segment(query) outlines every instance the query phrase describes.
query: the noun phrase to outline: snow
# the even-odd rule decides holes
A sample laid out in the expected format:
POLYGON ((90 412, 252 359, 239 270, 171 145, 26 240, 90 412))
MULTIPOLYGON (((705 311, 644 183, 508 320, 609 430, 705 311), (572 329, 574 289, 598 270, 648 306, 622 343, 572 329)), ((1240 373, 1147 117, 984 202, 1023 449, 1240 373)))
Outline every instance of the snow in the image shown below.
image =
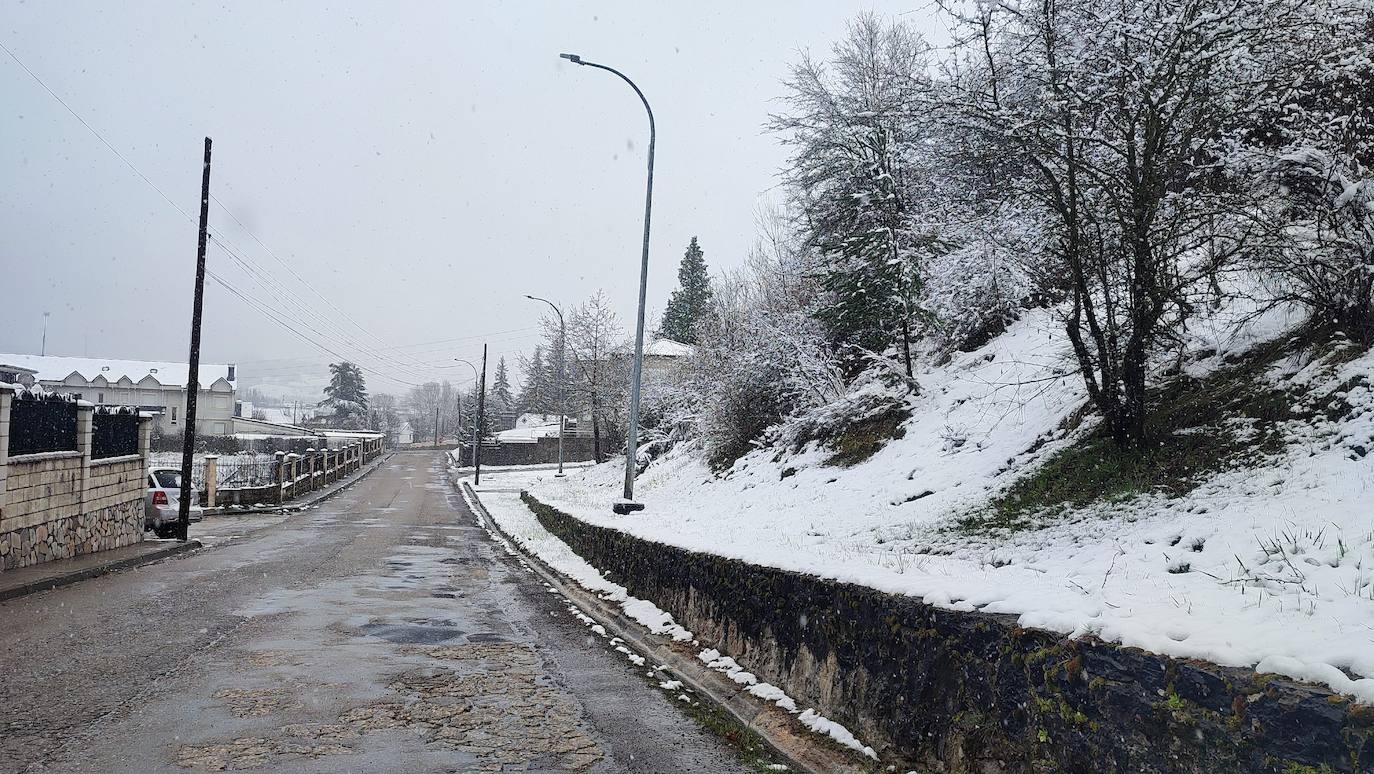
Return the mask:
MULTIPOLYGON (((1374 485, 1374 456, 1361 457, 1351 449, 1374 450, 1374 395, 1367 385, 1350 388, 1343 398, 1356 408, 1348 420, 1285 427, 1291 444, 1279 458, 1260 467, 1221 472, 1184 497, 1148 496, 1070 514, 1043 528, 1003 535, 967 535, 951 529, 955 520, 1073 439, 1050 435, 1085 399, 1058 324, 1048 311, 1029 314, 983 348, 917 375, 922 388, 902 437, 852 469, 823 465, 830 452, 813 445, 794 455, 755 450, 720 477, 707 469, 697 449, 679 446, 640 475, 635 495, 648 509, 628 516, 613 515, 610 506, 620 494, 621 469, 615 460, 560 479, 530 474, 526 484, 537 498, 581 519, 663 543, 910 595, 942 608, 1016 614, 1022 625, 1112 641, 1166 655, 1260 668, 1319 683, 1374 704, 1374 525, 1368 496, 1374 485), (1027 449, 1044 437, 1052 438, 1032 454, 1027 449)), ((1221 319, 1198 321, 1190 330, 1194 349, 1219 353, 1188 366, 1200 374, 1218 367, 1224 353, 1240 351, 1285 329, 1294 319, 1278 309, 1238 332, 1221 319)), ((1367 353, 1330 371, 1295 365, 1269 373, 1270 381, 1328 392, 1355 376, 1374 374, 1374 354, 1367 353)))
POLYGON ((643 353, 645 357, 664 357, 673 358, 690 356, 695 352, 695 348, 691 345, 664 338, 658 338, 645 345, 643 353))
MULTIPOLYGON (((79 374, 81 378, 88 382, 102 376, 112 385, 124 377, 136 384, 150 375, 160 384, 166 386, 186 386, 189 369, 187 363, 178 363, 81 357, 71 357, 0 353, 0 363, 28 368, 36 372, 35 378, 41 381, 63 381, 73 373, 79 374)), ((222 377, 234 387, 237 381, 228 379, 229 364, 201 364, 198 369, 198 383, 203 388, 207 388, 222 377)))
MULTIPOLYGON (((617 602, 627 615, 652 633, 681 642, 695 642, 693 633, 673 621, 672 616, 649 601, 635 598, 623 587, 608 580, 596 569, 543 527, 533 513, 510 487, 510 483, 527 483, 549 473, 547 471, 513 470, 498 477, 500 481, 490 488, 476 488, 481 503, 503 532, 555 570, 606 600, 617 602)), ((760 681, 731 658, 714 649, 705 649, 697 657, 710 668, 722 672, 752 695, 772 703, 793 715, 806 727, 876 760, 877 756, 872 748, 861 743, 847 728, 824 717, 811 708, 799 713, 795 700, 778 687, 760 681)), ((600 637, 608 637, 607 630, 569 601, 569 612, 600 637)), ((644 666, 645 659, 626 648, 620 639, 612 637, 608 641, 635 666, 644 666)), ((658 684, 661 689, 672 691, 684 687, 680 680, 666 680, 658 684)), ((492 536, 512 555, 518 555, 501 534, 491 532, 492 536)), ((456 483, 463 480, 461 469, 451 466, 450 471, 456 483)), ((692 698, 682 693, 680 699, 689 703, 692 698)))

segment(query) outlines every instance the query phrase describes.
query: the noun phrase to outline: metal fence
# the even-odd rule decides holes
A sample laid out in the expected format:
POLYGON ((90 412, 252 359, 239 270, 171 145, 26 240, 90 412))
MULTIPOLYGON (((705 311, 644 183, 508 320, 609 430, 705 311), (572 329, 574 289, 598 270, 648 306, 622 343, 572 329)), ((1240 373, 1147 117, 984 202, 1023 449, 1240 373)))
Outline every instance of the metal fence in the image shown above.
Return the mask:
POLYGON ((64 400, 40 400, 16 398, 11 404, 8 452, 10 456, 59 451, 77 451, 77 403, 64 400))
POLYGON ((135 413, 127 411, 116 412, 97 410, 93 415, 91 458, 99 459, 138 454, 139 432, 139 416, 135 413))
MULTIPOLYGON (((220 455, 217 460, 217 487, 221 489, 244 488, 269 485, 277 482, 275 455, 268 454, 240 453, 241 454, 220 455)), ((182 455, 177 452, 156 452, 151 455, 150 466, 181 469, 182 455)), ((197 454, 193 457, 192 478, 193 485, 203 489, 205 485, 205 455, 197 454)))

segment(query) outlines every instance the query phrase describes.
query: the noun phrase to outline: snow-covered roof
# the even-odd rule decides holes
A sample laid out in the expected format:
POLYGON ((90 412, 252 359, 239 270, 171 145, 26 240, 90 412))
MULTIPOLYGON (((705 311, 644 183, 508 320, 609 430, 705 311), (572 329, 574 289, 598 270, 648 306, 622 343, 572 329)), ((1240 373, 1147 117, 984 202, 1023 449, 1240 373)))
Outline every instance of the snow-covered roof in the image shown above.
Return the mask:
MULTIPOLYGON (((100 376, 112 384, 127 376, 134 384, 151 375, 159 384, 166 386, 186 386, 189 369, 187 363, 180 363, 83 357, 71 357, 0 353, 0 362, 29 369, 35 372, 35 378, 41 381, 63 381, 75 372, 89 383, 100 376)), ((236 388, 236 379, 229 379, 230 364, 201 364, 198 370, 198 382, 202 390, 222 378, 229 382, 232 388, 236 388)))
POLYGON ((527 443, 536 442, 540 438, 556 438, 559 434, 559 424, 557 415, 523 414, 517 421, 517 426, 513 429, 500 431, 493 435, 502 443, 527 443))
POLYGON ((695 352, 695 348, 691 345, 665 338, 658 338, 647 344, 644 349, 644 356, 649 357, 689 357, 695 352))

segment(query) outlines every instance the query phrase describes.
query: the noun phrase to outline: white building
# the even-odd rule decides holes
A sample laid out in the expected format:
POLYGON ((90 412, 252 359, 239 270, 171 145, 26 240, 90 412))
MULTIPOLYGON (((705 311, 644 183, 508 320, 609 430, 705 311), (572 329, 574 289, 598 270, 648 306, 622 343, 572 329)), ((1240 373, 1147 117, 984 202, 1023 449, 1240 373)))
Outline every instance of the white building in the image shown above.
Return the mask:
MULTIPOLYGON (((157 416, 157 427, 164 433, 179 433, 185 426, 186 385, 189 369, 185 363, 174 363, 0 353, 0 363, 31 371, 27 378, 52 391, 72 394, 98 405, 132 405, 157 416)), ((197 434, 226 435, 231 433, 236 391, 236 369, 235 365, 201 364, 198 371, 197 434)))

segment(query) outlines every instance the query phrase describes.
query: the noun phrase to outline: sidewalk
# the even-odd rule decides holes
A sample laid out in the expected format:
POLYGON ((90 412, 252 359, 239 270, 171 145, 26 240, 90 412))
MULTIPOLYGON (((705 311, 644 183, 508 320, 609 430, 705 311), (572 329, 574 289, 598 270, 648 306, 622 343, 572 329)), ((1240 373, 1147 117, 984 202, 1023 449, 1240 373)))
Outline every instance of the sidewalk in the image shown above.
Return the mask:
POLYGON ((0 575, 0 601, 66 585, 112 572, 149 563, 199 548, 202 544, 194 539, 183 543, 173 540, 146 540, 139 543, 114 549, 67 559, 56 560, 7 571, 0 575))

